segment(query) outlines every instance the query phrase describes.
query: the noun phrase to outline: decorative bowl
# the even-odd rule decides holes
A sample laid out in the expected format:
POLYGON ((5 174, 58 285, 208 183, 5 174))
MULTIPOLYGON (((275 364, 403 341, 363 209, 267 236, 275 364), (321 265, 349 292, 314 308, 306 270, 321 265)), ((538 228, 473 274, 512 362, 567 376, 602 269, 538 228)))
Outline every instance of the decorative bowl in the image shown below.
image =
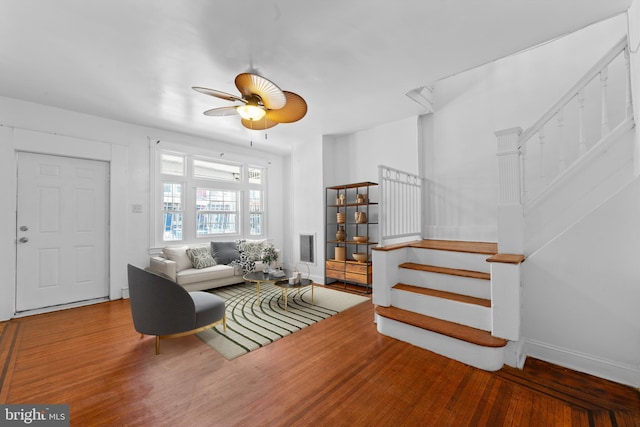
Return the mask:
POLYGON ((352 254, 353 258, 358 262, 364 263, 365 262, 366 262, 368 258, 368 254, 366 253, 361 253, 357 252, 352 254))
POLYGON ((368 239, 368 237, 366 236, 353 236, 353 240, 358 243, 365 243, 368 239))

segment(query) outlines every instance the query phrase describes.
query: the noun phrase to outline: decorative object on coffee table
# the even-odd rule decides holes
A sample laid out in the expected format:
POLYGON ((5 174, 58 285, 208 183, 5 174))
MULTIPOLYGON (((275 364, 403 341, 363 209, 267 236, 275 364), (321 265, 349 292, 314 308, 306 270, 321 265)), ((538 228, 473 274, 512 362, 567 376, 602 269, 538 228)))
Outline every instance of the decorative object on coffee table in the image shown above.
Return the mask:
POLYGON ((262 255, 262 259, 263 263, 267 266, 265 271, 271 271, 271 264, 276 262, 278 259, 278 253, 275 248, 274 245, 269 245, 264 248, 262 255))

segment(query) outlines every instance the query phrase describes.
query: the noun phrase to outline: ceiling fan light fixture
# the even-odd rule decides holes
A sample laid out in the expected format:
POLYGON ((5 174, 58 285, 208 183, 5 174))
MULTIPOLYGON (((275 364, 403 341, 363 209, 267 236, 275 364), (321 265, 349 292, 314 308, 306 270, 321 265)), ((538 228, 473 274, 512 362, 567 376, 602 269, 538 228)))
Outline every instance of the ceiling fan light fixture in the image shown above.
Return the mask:
POLYGON ((250 104, 245 104, 247 105, 238 106, 237 109, 239 115, 246 120, 255 121, 262 119, 265 116, 266 112, 264 109, 258 106, 250 104))

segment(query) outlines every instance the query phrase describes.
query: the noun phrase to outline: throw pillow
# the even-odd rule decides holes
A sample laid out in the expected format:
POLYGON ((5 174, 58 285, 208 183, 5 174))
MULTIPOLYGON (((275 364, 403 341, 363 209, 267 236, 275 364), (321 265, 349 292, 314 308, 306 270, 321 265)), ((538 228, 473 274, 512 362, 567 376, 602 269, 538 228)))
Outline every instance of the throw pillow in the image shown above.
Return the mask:
POLYGON ((188 246, 179 246, 167 247, 163 248, 162 252, 165 258, 176 262, 176 272, 178 272, 187 269, 192 268, 193 266, 191 261, 186 253, 188 246))
POLYGON ((245 274, 251 272, 255 271, 255 261, 247 257, 247 255, 243 252, 240 253, 240 258, 232 263, 232 265, 240 266, 245 274))
POLYGON ((262 254, 266 244, 266 240, 241 240, 239 246, 240 252, 246 255, 247 259, 255 262, 261 260, 262 254))
POLYGON ((228 241, 224 242, 211 242, 211 252, 213 258, 217 264, 223 264, 227 265, 234 261, 239 259, 240 255, 237 243, 233 241, 228 241))
POLYGON ((216 263, 212 256, 208 247, 198 247, 196 248, 191 248, 186 250, 187 255, 189 257, 194 268, 199 269, 215 266, 216 263))

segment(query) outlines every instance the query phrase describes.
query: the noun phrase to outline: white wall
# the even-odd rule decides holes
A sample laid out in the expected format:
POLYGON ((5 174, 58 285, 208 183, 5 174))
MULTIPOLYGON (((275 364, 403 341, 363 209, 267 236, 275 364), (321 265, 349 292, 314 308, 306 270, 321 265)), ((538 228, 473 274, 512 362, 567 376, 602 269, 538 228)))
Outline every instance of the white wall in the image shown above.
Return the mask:
POLYGON ((537 48, 503 59, 435 83, 433 92, 435 109, 432 119, 432 130, 423 137, 424 155, 433 157, 424 160, 428 192, 425 207, 428 216, 426 230, 429 237, 497 241, 496 207, 498 200, 497 182, 496 131, 519 126, 526 128, 531 125, 610 48, 623 36, 626 30, 626 17, 621 15, 537 48))
MULTIPOLYGON (((321 138, 310 138, 309 140, 299 141, 294 145, 291 156, 290 182, 292 221, 292 235, 291 240, 294 254, 290 268, 295 268, 300 259, 299 234, 315 234, 315 264, 308 263, 310 278, 319 283, 324 283, 324 198, 323 175, 323 146, 321 138)), ((304 275, 306 272, 300 264, 300 270, 304 275)))
POLYGON ((525 340, 525 352, 529 355, 582 371, 638 387, 640 386, 640 311, 637 306, 640 299, 640 264, 638 260, 640 252, 640 180, 636 179, 607 202, 531 256, 523 264, 523 301, 522 334, 525 340))
MULTIPOLYGON (((635 123, 640 123, 640 79, 636 78, 640 75, 640 0, 634 0, 628 11, 628 24, 630 56, 631 75, 636 77, 631 79, 632 97, 635 106, 634 113, 635 123)), ((636 174, 640 176, 640 133, 636 133, 636 160, 635 164, 636 174)))
MULTIPOLYGON (((221 149, 230 156, 252 158, 258 156, 271 162, 268 181, 269 201, 268 233, 277 245, 292 239, 285 232, 283 211, 289 192, 283 190, 283 157, 227 144, 161 130, 142 127, 7 98, 0 98, 0 175, 9 194, 0 210, 0 221, 3 225, 0 243, 0 257, 5 260, 5 279, 0 286, 0 320, 8 319, 14 315, 15 285, 15 234, 16 150, 27 150, 41 153, 83 157, 109 161, 111 166, 110 219, 111 234, 110 285, 112 300, 127 295, 126 263, 130 263, 147 267, 150 247, 149 226, 150 216, 149 137, 199 147, 203 151, 221 149), (140 204, 143 208, 141 213, 132 213, 131 204, 140 204), (28 137, 15 137, 19 133, 28 137)), ((285 263, 292 254, 285 253, 285 263)))
MULTIPOLYGON (((417 146, 418 142, 418 126, 416 117, 411 117, 406 119, 383 124, 373 128, 336 138, 333 148, 333 174, 327 177, 326 186, 367 181, 378 182, 378 165, 384 165, 407 172, 417 174, 418 170, 417 146), (343 181, 334 181, 337 176, 343 181)), ((407 103, 411 101, 407 97, 407 103)))

